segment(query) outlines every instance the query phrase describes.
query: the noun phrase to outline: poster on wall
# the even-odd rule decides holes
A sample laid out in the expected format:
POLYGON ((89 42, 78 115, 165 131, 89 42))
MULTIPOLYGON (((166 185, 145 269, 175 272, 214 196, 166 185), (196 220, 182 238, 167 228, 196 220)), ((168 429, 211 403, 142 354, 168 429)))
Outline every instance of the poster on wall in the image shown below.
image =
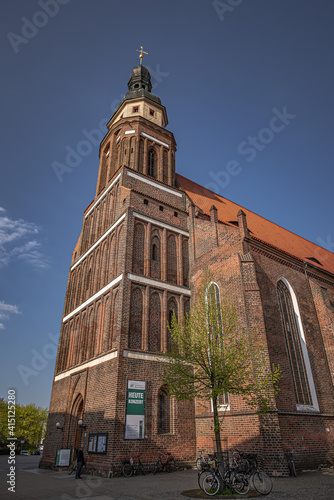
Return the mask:
POLYGON ((69 466, 70 463, 71 449, 59 449, 58 451, 57 449, 56 465, 59 466, 69 466))
POLYGON ((145 435, 145 401, 146 381, 138 381, 128 380, 127 385, 126 419, 125 426, 125 439, 144 439, 145 435))

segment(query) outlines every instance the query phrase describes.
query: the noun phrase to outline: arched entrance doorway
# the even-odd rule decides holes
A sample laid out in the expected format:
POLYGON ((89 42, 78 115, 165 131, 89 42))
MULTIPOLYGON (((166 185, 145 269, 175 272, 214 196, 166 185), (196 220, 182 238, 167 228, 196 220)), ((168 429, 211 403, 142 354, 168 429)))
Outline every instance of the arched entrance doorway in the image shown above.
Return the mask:
POLYGON ((81 442, 82 436, 82 427, 79 426, 78 421, 82 420, 83 412, 83 398, 80 393, 76 398, 72 406, 70 421, 69 440, 69 446, 72 450, 71 456, 71 460, 75 460, 74 459, 76 455, 76 451, 82 446, 81 442))

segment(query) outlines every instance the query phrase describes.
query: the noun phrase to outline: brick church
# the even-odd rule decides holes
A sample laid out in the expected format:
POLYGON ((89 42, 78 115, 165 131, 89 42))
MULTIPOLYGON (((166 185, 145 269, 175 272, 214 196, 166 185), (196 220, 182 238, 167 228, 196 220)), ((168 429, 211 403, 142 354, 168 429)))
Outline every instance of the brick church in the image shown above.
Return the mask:
POLYGON ((149 71, 142 63, 142 53, 140 64, 133 69, 128 85, 129 90, 111 117, 99 153, 100 160, 95 198, 84 211, 81 233, 74 249, 68 279, 44 450, 41 467, 64 466, 75 448, 83 447, 87 467, 105 474, 119 467, 123 459, 141 453, 143 462, 154 463, 160 450, 171 451, 177 461, 191 462, 201 448, 212 452, 214 440, 211 404, 174 401, 162 385, 158 374, 171 338, 166 325, 174 312, 179 319, 191 308, 191 299, 203 269, 211 269, 221 296, 227 296, 236 307, 241 326, 257 332, 266 351, 268 365, 280 364, 283 375, 274 411, 262 417, 231 395, 221 397, 219 409, 226 412, 222 434, 223 449, 237 448, 260 455, 269 470, 280 474, 287 470, 284 452, 293 448, 297 467, 312 467, 334 460, 334 254, 175 173, 176 142, 172 133, 166 129, 167 115, 159 97, 153 95, 149 71))

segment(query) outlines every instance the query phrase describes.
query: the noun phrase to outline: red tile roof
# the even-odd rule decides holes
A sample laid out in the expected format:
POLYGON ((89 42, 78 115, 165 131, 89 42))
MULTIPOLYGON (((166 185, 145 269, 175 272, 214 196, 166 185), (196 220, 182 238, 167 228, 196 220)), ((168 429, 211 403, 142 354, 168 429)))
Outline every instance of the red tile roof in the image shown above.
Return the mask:
POLYGON ((327 250, 309 241, 246 209, 178 174, 176 176, 177 180, 194 204, 200 208, 206 215, 210 216, 210 209, 212 205, 216 206, 218 213, 218 218, 220 222, 229 223, 238 221, 237 214, 241 208, 246 214, 248 228, 252 237, 266 243, 319 268, 334 274, 334 254, 327 250), (316 259, 318 262, 309 259, 311 258, 316 259))

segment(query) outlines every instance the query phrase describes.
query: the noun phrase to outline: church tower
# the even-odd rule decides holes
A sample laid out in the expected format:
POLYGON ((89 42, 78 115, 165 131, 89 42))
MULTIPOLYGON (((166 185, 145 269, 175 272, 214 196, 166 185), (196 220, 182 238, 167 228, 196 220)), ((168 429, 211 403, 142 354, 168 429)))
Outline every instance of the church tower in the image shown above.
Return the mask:
POLYGON ((192 403, 174 401, 162 386, 159 375, 163 354, 171 344, 167 325, 174 311, 177 317, 189 310, 190 293, 189 284, 188 230, 185 193, 175 184, 175 160, 176 144, 173 134, 167 130, 167 113, 159 98, 153 94, 149 70, 142 64, 143 50, 139 65, 133 68, 128 85, 129 90, 107 124, 108 130, 100 145, 99 168, 95 197, 83 214, 82 230, 74 250, 69 274, 51 399, 47 433, 43 459, 44 467, 54 464, 57 450, 72 450, 83 447, 88 468, 107 471, 118 467, 125 457, 141 452, 145 462, 156 461, 158 449, 172 452, 178 460, 191 460, 195 453, 194 407, 192 403))

